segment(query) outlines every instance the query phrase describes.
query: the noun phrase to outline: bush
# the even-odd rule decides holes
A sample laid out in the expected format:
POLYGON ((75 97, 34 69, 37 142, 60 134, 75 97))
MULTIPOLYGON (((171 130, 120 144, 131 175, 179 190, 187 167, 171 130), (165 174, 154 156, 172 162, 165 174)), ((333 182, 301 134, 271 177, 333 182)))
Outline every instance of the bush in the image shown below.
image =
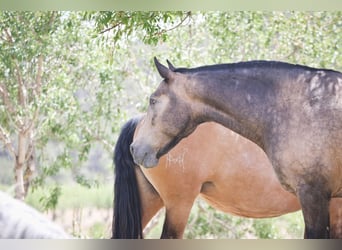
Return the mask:
POLYGON ((238 239, 242 238, 244 239, 251 238, 272 239, 297 238, 299 239, 303 237, 304 227, 301 211, 273 218, 261 219, 253 219, 234 216, 224 213, 213 208, 204 202, 200 200, 195 203, 195 204, 192 210, 185 233, 184 238, 195 239, 201 238, 226 239, 238 239))

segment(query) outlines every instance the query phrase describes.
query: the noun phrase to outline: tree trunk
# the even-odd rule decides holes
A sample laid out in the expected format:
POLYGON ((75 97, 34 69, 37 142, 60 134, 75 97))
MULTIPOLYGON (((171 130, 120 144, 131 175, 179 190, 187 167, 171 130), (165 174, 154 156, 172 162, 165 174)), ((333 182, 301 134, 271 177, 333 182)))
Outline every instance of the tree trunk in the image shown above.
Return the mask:
POLYGON ((15 198, 20 200, 24 200, 25 196, 24 184, 23 175, 23 165, 19 164, 18 161, 16 161, 15 166, 15 179, 16 183, 15 190, 15 198))
POLYGON ((36 169, 35 160, 35 153, 34 146, 30 144, 29 150, 28 153, 29 155, 26 157, 27 159, 26 167, 24 175, 24 183, 25 197, 26 197, 34 174, 36 169))
POLYGON ((27 139, 25 134, 21 132, 20 131, 18 138, 18 152, 16 157, 15 166, 15 179, 16 183, 15 190, 15 198, 19 199, 20 200, 24 200, 25 196, 24 177, 24 167, 26 159, 27 147, 27 139))

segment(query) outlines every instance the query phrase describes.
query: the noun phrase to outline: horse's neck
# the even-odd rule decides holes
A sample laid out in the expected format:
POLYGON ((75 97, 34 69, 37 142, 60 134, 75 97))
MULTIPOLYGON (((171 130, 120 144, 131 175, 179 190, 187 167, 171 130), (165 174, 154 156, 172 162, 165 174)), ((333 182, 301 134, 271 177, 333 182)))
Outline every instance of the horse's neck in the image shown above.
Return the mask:
POLYGON ((266 108, 271 105, 272 94, 271 92, 274 88, 266 85, 273 84, 273 81, 261 80, 254 76, 243 75, 222 73, 210 74, 200 76, 196 81, 195 94, 201 103, 200 108, 200 120, 205 121, 213 121, 221 124, 247 138, 259 145, 261 147, 263 147, 262 134, 267 123, 266 108))

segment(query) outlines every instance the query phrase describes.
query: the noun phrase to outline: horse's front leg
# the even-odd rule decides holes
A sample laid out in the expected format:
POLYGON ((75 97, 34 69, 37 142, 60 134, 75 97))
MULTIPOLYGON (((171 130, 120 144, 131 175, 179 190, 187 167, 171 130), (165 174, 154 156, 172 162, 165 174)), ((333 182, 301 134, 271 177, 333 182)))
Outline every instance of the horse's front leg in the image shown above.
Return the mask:
POLYGON ((342 239, 342 198, 332 198, 330 202, 330 238, 337 239, 342 239))
POLYGON ((306 183, 299 186, 297 190, 297 194, 301 204, 305 225, 305 231, 304 238, 311 239, 330 238, 329 230, 329 211, 330 193, 327 188, 323 185, 319 184, 319 180, 315 183, 306 183))

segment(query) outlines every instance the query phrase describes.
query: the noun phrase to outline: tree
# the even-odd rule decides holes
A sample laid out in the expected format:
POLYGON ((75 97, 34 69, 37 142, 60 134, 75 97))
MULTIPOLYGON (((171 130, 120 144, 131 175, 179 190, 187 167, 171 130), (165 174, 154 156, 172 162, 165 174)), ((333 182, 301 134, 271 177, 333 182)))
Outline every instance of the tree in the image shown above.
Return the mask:
MULTIPOLYGON (((113 103, 104 104, 111 96, 104 97, 104 93, 113 89, 116 93, 117 84, 109 84, 112 79, 103 54, 93 48, 97 46, 91 39, 94 34, 93 30, 87 31, 87 27, 77 13, 63 12, 0 12, 0 19, 1 37, 0 44, 1 48, 0 57, 0 83, 1 105, 0 138, 8 152, 12 155, 14 161, 15 179, 15 197, 23 200, 36 170, 36 162, 40 165, 39 174, 35 179, 35 183, 39 185, 43 184, 45 177, 56 174, 62 168, 76 167, 86 159, 92 142, 97 141, 108 143, 103 134, 109 130, 100 131, 97 126, 97 122, 103 118, 106 106, 106 115, 110 116, 113 103), (54 142, 63 146, 56 148, 54 154, 50 155, 46 152, 47 145, 54 142), (85 99, 95 99, 99 102, 91 104, 85 104, 85 99), (94 89, 89 91, 89 85, 94 89), (78 157, 76 163, 75 153, 78 157)), ((116 119, 120 114, 115 113, 112 117, 116 119)), ((53 191, 58 194, 58 188, 53 191)))
POLYGON ((43 85, 44 77, 43 67, 47 54, 48 39, 50 35, 54 33, 57 27, 56 21, 59 17, 58 13, 54 12, 50 12, 46 14, 28 12, 22 13, 1 12, 0 17, 1 20, 0 25, 1 31, 0 44, 1 48, 0 57, 0 78, 1 110, 1 118, 0 137, 7 149, 12 155, 15 160, 14 168, 15 172, 16 188, 16 198, 23 199, 27 190, 29 182, 35 169, 35 144, 36 128, 40 118, 41 109, 44 104, 42 101, 46 89, 43 85), (17 138, 12 138, 14 133, 17 138))
MULTIPOLYGON (((35 185, 43 185, 46 176, 56 175, 63 168, 77 169, 87 158, 91 147, 97 142, 102 143, 107 150, 111 151, 114 143, 113 134, 119 125, 119 120, 124 114, 121 110, 121 83, 127 73, 118 66, 126 51, 117 49, 122 38, 143 36, 145 42, 154 43, 161 38, 166 40, 166 32, 175 26, 164 26, 167 22, 180 17, 179 26, 189 17, 190 13, 177 12, 173 13, 164 12, 99 12, 95 13, 61 12, 0 12, 0 47, 0 102, 0 139, 14 160, 15 183, 15 197, 23 200, 39 164, 39 173, 34 180, 35 185), (104 46, 109 42, 104 37, 109 37, 116 42, 115 55, 104 46), (52 155, 45 149, 52 143, 55 151, 52 155)), ((84 184, 87 180, 78 174, 75 180, 84 184)), ((56 187, 53 191, 55 196, 61 192, 56 187)))
POLYGON ((265 59, 266 60, 277 60, 308 65, 315 67, 326 67, 339 69, 342 62, 342 56, 339 52, 342 41, 340 34, 342 26, 341 18, 342 12, 323 12, 276 11, 270 12, 254 11, 240 12, 213 12, 205 16, 206 23, 211 35, 214 37, 216 46, 213 46, 211 53, 215 62, 222 60, 228 61, 255 60, 265 59))

